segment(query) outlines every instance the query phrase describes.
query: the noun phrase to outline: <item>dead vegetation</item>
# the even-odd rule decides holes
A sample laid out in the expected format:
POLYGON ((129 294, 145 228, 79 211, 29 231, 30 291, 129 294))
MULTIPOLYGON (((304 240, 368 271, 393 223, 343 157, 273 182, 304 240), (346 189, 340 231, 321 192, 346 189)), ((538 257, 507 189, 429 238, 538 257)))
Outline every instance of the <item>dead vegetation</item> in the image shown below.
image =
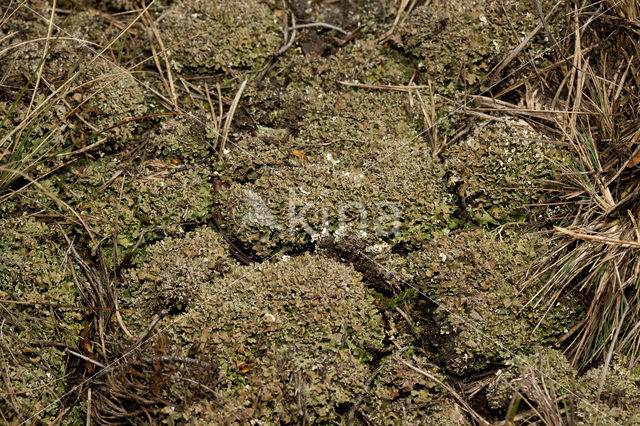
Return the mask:
POLYGON ((569 206, 566 219, 556 223, 557 243, 538 264, 532 273, 535 278, 542 277, 548 282, 529 303, 552 306, 563 293, 576 291, 585 295, 589 301, 589 307, 581 323, 562 338, 576 366, 585 367, 594 362, 604 362, 608 365, 614 353, 626 354, 634 365, 640 355, 640 294, 638 288, 640 277, 640 231, 638 227, 640 183, 638 168, 640 161, 640 118, 637 114, 640 63, 637 24, 633 17, 638 4, 631 1, 618 4, 596 4, 571 11, 574 33, 566 43, 557 67, 542 74, 548 86, 555 88, 555 92, 548 92, 544 109, 559 110, 551 116, 557 133, 557 139, 567 145, 573 157, 567 163, 554 165, 562 171, 562 178, 551 184, 553 190, 558 191, 559 202, 569 206))
POLYGON ((548 360, 540 357, 540 365, 527 365, 522 375, 508 384, 514 392, 508 409, 506 421, 512 424, 542 424, 546 426, 551 426, 575 423, 575 402, 576 396, 569 393, 559 395, 555 379, 549 380, 549 374, 552 370, 548 360), (519 404, 527 405, 523 411, 519 404))

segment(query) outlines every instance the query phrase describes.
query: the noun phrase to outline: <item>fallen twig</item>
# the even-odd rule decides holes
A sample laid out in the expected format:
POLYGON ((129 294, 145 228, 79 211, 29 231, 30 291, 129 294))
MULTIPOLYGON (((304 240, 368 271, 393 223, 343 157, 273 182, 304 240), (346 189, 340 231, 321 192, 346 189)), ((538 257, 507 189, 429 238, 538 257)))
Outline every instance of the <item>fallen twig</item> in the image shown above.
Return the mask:
POLYGON ((606 237, 599 235, 594 235, 581 233, 570 230, 566 228, 558 227, 556 225, 555 230, 558 232, 572 237, 578 239, 588 241, 594 241, 612 245, 619 245, 623 247, 629 247, 640 248, 640 242, 624 240, 606 237))
POLYGON ((296 21, 295 14, 291 11, 291 22, 293 30, 289 35, 288 26, 288 20, 287 15, 289 12, 288 8, 286 8, 286 0, 282 0, 285 5, 284 24, 285 29, 284 33, 285 41, 284 45, 278 50, 277 55, 281 55, 287 51, 293 44, 297 35, 297 30, 295 29, 296 21))
POLYGON ((410 92, 417 89, 428 89, 431 87, 428 85, 408 85, 404 86, 400 85, 381 85, 373 84, 353 83, 345 81, 338 81, 339 84, 350 87, 383 90, 390 90, 406 92, 410 92))
POLYGON ((463 398, 452 388, 448 385, 443 382, 433 375, 401 359, 400 358, 400 362, 415 371, 425 376, 430 380, 435 382, 442 387, 456 399, 472 416, 476 421, 482 425, 486 426, 490 426, 490 423, 486 420, 470 406, 468 402, 463 398))
POLYGON ((341 33, 345 35, 351 34, 347 31, 346 31, 341 28, 328 23, 320 22, 313 22, 315 23, 300 24, 289 27, 288 31, 294 31, 298 29, 321 27, 331 29, 341 33))
POLYGON ((233 118, 243 92, 246 86, 248 80, 245 79, 236 93, 236 94, 228 112, 223 130, 222 139, 219 151, 219 156, 223 155, 231 124, 232 124, 233 118))

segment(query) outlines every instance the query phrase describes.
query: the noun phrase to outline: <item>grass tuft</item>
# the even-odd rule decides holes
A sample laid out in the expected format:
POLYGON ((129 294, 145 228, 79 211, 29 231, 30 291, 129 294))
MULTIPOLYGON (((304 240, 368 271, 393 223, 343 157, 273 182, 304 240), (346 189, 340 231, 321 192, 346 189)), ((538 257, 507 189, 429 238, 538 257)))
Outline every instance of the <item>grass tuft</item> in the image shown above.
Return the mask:
POLYGON ((553 185, 565 205, 571 206, 569 219, 554 226, 557 244, 534 266, 531 280, 545 279, 545 284, 529 303, 551 307, 567 291, 577 291, 584 295, 589 307, 579 326, 562 338, 575 366, 583 368, 594 362, 605 362, 605 371, 614 353, 624 353, 635 363, 640 357, 640 275, 640 160, 640 121, 637 95, 639 63, 637 57, 628 52, 637 52, 640 47, 637 28, 638 1, 625 1, 600 7, 596 4, 573 12, 575 29, 572 46, 566 46, 564 66, 545 77, 557 87, 553 102, 564 103, 564 111, 555 115, 555 124, 568 148, 571 159, 564 164, 556 164, 562 174, 553 185), (587 26, 582 25, 597 14, 604 15, 587 26))

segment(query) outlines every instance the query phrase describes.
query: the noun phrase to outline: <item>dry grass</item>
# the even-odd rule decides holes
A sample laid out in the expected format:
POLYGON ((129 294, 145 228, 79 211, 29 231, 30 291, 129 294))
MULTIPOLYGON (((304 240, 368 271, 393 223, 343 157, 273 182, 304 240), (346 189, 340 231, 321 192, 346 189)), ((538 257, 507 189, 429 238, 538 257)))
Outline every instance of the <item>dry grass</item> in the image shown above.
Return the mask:
POLYGON ((560 396, 552 380, 545 379, 553 369, 550 365, 543 363, 541 357, 541 364, 535 367, 527 364, 527 371, 520 377, 510 382, 509 385, 513 392, 512 401, 507 411, 507 417, 504 422, 508 425, 543 425, 547 426, 570 425, 575 423, 574 415, 575 407, 574 395, 568 394, 560 396), (520 409, 523 401, 529 408, 518 413, 519 407, 520 409))
POLYGON ((553 120, 563 142, 568 144, 571 159, 563 164, 556 164, 562 172, 562 178, 552 186, 561 193, 560 202, 571 207, 570 220, 555 227, 557 244, 533 269, 532 279, 545 279, 546 283, 529 303, 552 307, 566 291, 578 291, 584 295, 588 306, 584 319, 560 341, 566 342, 575 366, 584 367, 595 361, 604 361, 606 366, 615 352, 627 354, 634 362, 640 358, 640 232, 637 224, 640 214, 640 124, 637 89, 640 85, 640 69, 637 19, 638 1, 625 1, 612 8, 605 4, 573 11, 574 35, 561 63, 553 72, 546 73, 547 82, 557 89, 550 108, 557 111, 553 120))
POLYGON ((611 5, 617 15, 635 25, 639 24, 638 20, 640 16, 640 3, 636 0, 607 0, 607 3, 611 5))
MULTIPOLYGON (((120 315, 117 291, 120 281, 118 271, 130 256, 120 259, 114 250, 114 269, 110 270, 100 248, 95 246, 98 263, 94 265, 84 259, 70 239, 65 235, 69 248, 68 269, 83 299, 83 304, 92 308, 84 311, 82 332, 78 352, 66 350, 71 356, 71 361, 65 370, 69 373, 68 383, 71 390, 63 401, 63 407, 84 400, 88 416, 99 424, 109 424, 125 422, 133 416, 139 418, 147 417, 152 424, 151 415, 155 415, 164 407, 182 407, 204 397, 215 401, 219 395, 214 389, 220 384, 217 365, 211 361, 174 355, 168 349, 172 346, 155 330, 165 314, 166 310, 155 316, 140 336, 134 337, 126 327, 120 315)), ((114 249, 116 245, 117 223, 113 237, 114 249)))
MULTIPOLYGON (((114 67, 115 71, 113 75, 100 77, 100 80, 107 79, 106 83, 92 93, 84 97, 83 101, 56 123, 47 123, 50 130, 40 137, 35 138, 31 136, 32 128, 41 121, 47 112, 52 110, 58 104, 66 104, 66 98, 88 84, 96 83, 98 81, 86 82, 74 87, 73 85, 95 61, 105 58, 105 53, 111 49, 118 40, 125 36, 148 9, 149 5, 133 19, 112 39, 74 72, 62 83, 54 87, 44 80, 43 73, 51 50, 63 32, 53 21, 56 11, 56 0, 51 7, 47 36, 37 41, 44 41, 42 57, 36 69, 25 83, 18 96, 12 103, 0 121, 0 128, 11 121, 15 113, 22 105, 21 101, 28 91, 32 90, 32 95, 21 120, 0 135, 0 165, 3 169, 0 173, 0 192, 22 177, 30 174, 39 166, 54 158, 64 150, 65 144, 61 131, 62 125, 75 115, 82 120, 76 111, 110 84, 110 79, 117 78, 122 71, 119 67, 114 67), (42 102, 36 103, 36 96, 41 86, 47 86, 48 93, 42 102), (54 25, 57 30, 57 36, 51 37, 54 25)), ((11 24, 9 18, 20 9, 19 5, 0 23, 0 27, 11 24)), ((0 53, 0 60, 7 60, 10 51, 19 46, 12 46, 0 53)), ((73 39, 82 45, 84 40, 73 39)), ((95 129, 85 121, 89 127, 95 129)), ((36 41, 31 39, 29 43, 36 41)), ((43 176, 37 176, 36 180, 43 176)))

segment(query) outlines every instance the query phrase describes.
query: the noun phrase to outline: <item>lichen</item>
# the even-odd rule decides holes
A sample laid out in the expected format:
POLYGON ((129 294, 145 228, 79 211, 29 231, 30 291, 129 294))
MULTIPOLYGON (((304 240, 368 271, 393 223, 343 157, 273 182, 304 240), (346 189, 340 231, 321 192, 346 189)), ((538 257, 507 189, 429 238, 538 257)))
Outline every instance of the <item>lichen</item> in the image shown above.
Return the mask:
MULTIPOLYGON (((108 135, 112 146, 121 147, 131 140, 139 123, 134 121, 123 124, 129 120, 143 116, 150 108, 144 87, 125 66, 99 55, 100 49, 96 43, 104 43, 105 37, 115 39, 119 32, 97 11, 89 10, 72 14, 67 21, 60 38, 50 42, 46 58, 41 67, 40 93, 34 98, 35 102, 31 110, 42 110, 24 133, 23 138, 27 139, 25 147, 31 149, 39 144, 43 137, 53 129, 78 131, 74 141, 82 145, 70 147, 76 149, 97 141, 87 137, 110 128, 108 135), (44 103, 49 94, 63 85, 67 84, 67 89, 54 99, 53 103, 44 103), (68 119, 71 114, 76 115, 80 120, 68 119)), ((8 32, 0 43, 0 48, 7 48, 11 65, 4 78, 13 86, 10 92, 11 101, 17 98, 21 89, 26 87, 30 78, 36 76, 42 59, 48 27, 47 19, 40 16, 33 16, 36 11, 24 10, 15 15, 26 21, 20 24, 25 31, 8 32), (26 40, 40 40, 28 43, 18 50, 8 48, 26 40)), ((14 124, 23 120, 32 96, 22 98, 12 118, 14 124)), ((63 148, 69 148, 69 143, 64 143, 63 148)), ((54 139, 59 136, 54 132, 54 139)))
MULTIPOLYGON (((437 382, 404 364, 400 359, 390 357, 384 360, 372 387, 362 405, 361 411, 371 423, 388 425, 403 424, 440 425, 466 425, 470 423, 451 396, 446 394, 437 382)), ((407 362, 414 367, 426 372, 442 382, 447 380, 440 368, 424 360, 414 354, 407 362)))
MULTIPOLYGON (((305 255, 274 263, 269 263, 237 269, 221 278, 212 277, 207 281, 190 281, 195 290, 192 308, 172 319, 168 335, 182 353, 205 354, 219 363, 224 382, 218 390, 222 396, 219 406, 198 404, 188 409, 189 414, 202 413, 201 421, 221 422, 232 419, 243 421, 252 418, 270 422, 295 421, 300 415, 294 392, 299 388, 313 421, 329 421, 337 418, 336 405, 349 403, 362 388, 368 375, 368 368, 359 359, 366 354, 364 341, 380 346, 384 335, 380 315, 373 306, 359 275, 350 268, 317 256, 305 255)), ((161 276, 158 285, 176 278, 161 276)), ((135 304, 146 305, 146 298, 137 298, 135 304)))
POLYGON ((600 424, 604 425, 637 424, 640 418, 637 406, 640 401, 640 391, 638 391, 638 375, 627 368, 628 360, 614 357, 603 383, 601 394, 599 394, 603 366, 594 367, 579 375, 563 354, 558 350, 545 348, 531 355, 520 356, 508 362, 506 368, 499 370, 488 385, 487 398, 496 403, 499 409, 506 409, 518 392, 528 403, 538 407, 540 413, 549 415, 554 413, 558 421, 571 421, 580 425, 600 424))
POLYGON ((79 294, 65 266, 65 252, 56 242, 60 237, 57 231, 46 223, 31 217, 0 218, 0 259, 0 297, 2 308, 2 323, 0 337, 0 362, 2 366, 4 379, 0 382, 0 393, 7 396, 0 401, 0 410, 8 421, 29 419, 36 411, 45 410, 39 414, 41 419, 53 420, 60 405, 59 397, 64 393, 66 385, 65 368, 66 360, 63 352, 45 342, 54 342, 74 346, 81 327, 82 305, 79 294))
MULTIPOLYGON (((400 47, 419 59, 420 70, 434 80, 438 85, 451 91, 458 86, 462 88, 475 85, 481 81, 533 30, 540 20, 535 4, 513 0, 501 2, 493 0, 465 0, 454 2, 429 2, 417 8, 411 15, 397 37, 396 42, 400 47)), ((535 58, 542 64, 544 60, 544 53, 549 51, 544 34, 538 33, 512 66, 515 70, 520 64, 535 58)), ((549 19, 551 28, 561 31, 562 13, 556 13, 549 19)), ((547 12, 551 9, 551 2, 542 1, 542 9, 547 12)), ((496 81, 502 76, 498 75, 496 81)), ((485 81, 485 86, 490 85, 485 81)))
POLYGON ((185 163, 201 163, 209 160, 212 155, 214 155, 215 131, 206 127, 206 118, 196 117, 183 117, 170 118, 161 121, 159 127, 153 129, 148 136, 149 140, 147 151, 152 155, 160 157, 178 164, 185 163))
POLYGON ((209 180, 211 172, 206 167, 175 165, 168 161, 156 160, 148 160, 130 169, 123 168, 122 164, 113 158, 106 158, 79 167, 71 174, 66 196, 74 209, 87 217, 86 222, 92 232, 101 238, 112 235, 117 226, 119 243, 125 251, 133 246, 143 230, 149 232, 148 237, 159 234, 178 234, 182 232, 182 224, 186 222, 202 222, 209 216, 212 203, 212 192, 209 180))
POLYGON ((448 185, 451 190, 458 193, 465 211, 474 222, 481 225, 500 225, 517 222, 530 222, 548 218, 555 210, 541 206, 531 206, 544 203, 546 194, 539 190, 543 180, 550 180, 554 177, 545 159, 552 158, 561 161, 563 153, 549 144, 535 140, 536 133, 524 122, 507 121, 503 123, 491 123, 477 129, 468 137, 454 145, 447 147, 445 165, 448 172, 448 185))
POLYGON ((188 0, 172 4, 159 24, 159 30, 167 43, 171 65, 177 71, 204 72, 242 70, 254 70, 261 66, 269 56, 273 54, 281 42, 280 27, 272 12, 267 6, 256 0, 245 0, 230 2, 222 0, 209 1, 197 0, 188 0))
POLYGON ((228 250, 220 235, 210 227, 200 227, 180 237, 168 237, 146 248, 144 254, 136 257, 132 263, 140 265, 134 270, 128 271, 127 288, 127 295, 123 302, 123 306, 131 304, 141 305, 139 301, 144 300, 145 311, 158 312, 164 310, 171 312, 181 312, 193 305, 194 298, 207 290, 210 281, 229 273, 234 264, 229 257, 228 250), (135 298, 137 302, 131 302, 135 298))
POLYGON ((222 227, 239 238, 245 247, 265 258, 279 250, 297 250, 311 243, 313 234, 333 233, 338 230, 341 212, 353 228, 360 228, 360 222, 366 211, 366 232, 375 232, 375 221, 379 219, 385 224, 380 229, 395 243, 416 245, 431 238, 433 232, 446 227, 455 209, 455 200, 444 189, 445 170, 432 160, 430 147, 419 135, 405 109, 411 102, 406 94, 345 88, 335 92, 321 92, 309 88, 305 97, 306 113, 299 124, 301 131, 294 136, 285 131, 275 144, 272 136, 244 138, 237 143, 225 159, 226 169, 219 170, 232 178, 237 176, 241 182, 229 182, 229 187, 220 189, 216 195, 216 204, 221 212, 222 227), (399 229, 393 233, 392 215, 399 216, 399 229), (305 220, 309 227, 305 229, 295 217, 305 220))
MULTIPOLYGON (((535 190, 540 180, 553 179, 547 158, 562 162, 564 154, 525 122, 494 117, 488 121, 467 115, 470 98, 530 60, 542 67, 550 44, 543 28, 504 70, 488 75, 540 21, 535 4, 506 0, 425 2, 401 18, 388 43, 379 40, 394 21, 400 2, 391 0, 293 1, 267 0, 161 0, 100 57, 94 55, 135 18, 140 4, 131 0, 81 0, 79 13, 68 0, 59 0, 55 22, 65 28, 47 57, 35 106, 79 69, 68 96, 45 111, 22 135, 26 151, 55 128, 54 143, 71 151, 88 147, 109 126, 108 139, 76 156, 55 156, 28 172, 43 177, 26 189, 4 188, 14 196, 0 205, 0 326, 1 414, 22 421, 89 377, 89 364, 76 368, 63 349, 77 347, 84 331, 93 325, 71 270, 82 287, 83 269, 73 263, 72 243, 90 268, 104 268, 117 293, 124 328, 113 318, 105 327, 105 353, 93 359, 111 366, 88 383, 95 392, 93 415, 100 416, 99 395, 124 407, 139 404, 154 420, 177 423, 345 423, 352 408, 358 420, 373 424, 471 424, 461 396, 491 421, 503 421, 517 390, 531 398, 531 367, 553 383, 559 402, 572 400, 577 423, 637 422, 637 371, 627 369, 628 361, 614 358, 600 398, 601 365, 580 376, 561 353, 548 348, 570 333, 584 309, 583 302, 567 292, 547 311, 528 303, 543 283, 536 279, 524 285, 521 272, 552 243, 533 231, 560 213, 544 205, 546 194, 535 190), (347 35, 325 27, 300 28, 289 49, 274 56, 285 40, 281 21, 294 13, 299 23, 324 22, 355 32, 347 35), (215 148, 210 110, 221 102, 230 127, 224 151, 215 148), (170 105, 164 52, 168 59, 180 111, 170 105), (229 106, 243 79, 249 79, 232 119, 229 106), (162 42, 147 28, 149 16, 156 25, 162 42), (457 397, 442 387, 443 382, 460 392, 457 397), (443 150, 433 152, 435 134, 443 150), (151 59, 153 41, 158 62, 151 59)), ((47 17, 36 20, 24 6, 0 30, 0 49, 19 45, 3 57, 0 115, 5 115, 43 56, 44 41, 30 41, 48 34, 47 17)), ((84 394, 72 391, 64 421, 77 424, 86 418, 84 394)), ((31 98, 30 88, 0 132, 3 136, 24 118, 31 98)), ((558 40, 565 24, 559 12, 546 21, 558 40)), ((56 402, 38 420, 52 423, 62 406, 56 402)), ((40 0, 29 4, 46 11, 50 5, 40 0)), ((499 82, 505 88, 524 74, 499 82)))
POLYGON ((533 236, 520 235, 517 239, 506 238, 502 241, 484 231, 472 229, 439 237, 422 250, 408 255, 405 269, 421 293, 438 306, 429 314, 431 319, 422 325, 426 340, 435 346, 440 361, 450 372, 460 375, 481 370, 491 361, 511 358, 515 354, 529 351, 535 345, 561 336, 577 322, 580 305, 569 297, 552 309, 550 313, 532 308, 523 309, 535 288, 530 286, 522 293, 519 271, 526 266, 539 250, 544 250, 533 236), (537 328, 537 324, 546 315, 559 320, 556 324, 546 323, 547 327, 537 328))

